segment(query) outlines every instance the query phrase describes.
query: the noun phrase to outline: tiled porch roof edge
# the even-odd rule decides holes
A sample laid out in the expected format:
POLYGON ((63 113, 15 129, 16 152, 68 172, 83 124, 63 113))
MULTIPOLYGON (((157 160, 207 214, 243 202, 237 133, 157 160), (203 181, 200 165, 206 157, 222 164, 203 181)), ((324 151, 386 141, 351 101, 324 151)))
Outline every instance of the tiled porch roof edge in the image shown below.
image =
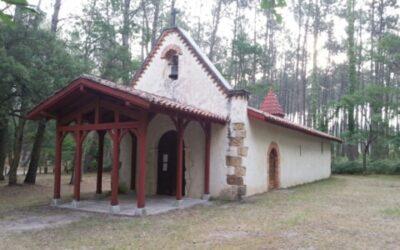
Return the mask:
POLYGON ((92 75, 85 74, 80 76, 74 80, 68 85, 60 89, 55 92, 49 97, 41 102, 37 105, 28 113, 27 118, 32 120, 34 115, 37 115, 37 112, 40 111, 40 107, 57 95, 60 95, 69 88, 75 83, 84 80, 110 88, 114 90, 120 91, 126 94, 139 98, 153 107, 162 108, 172 111, 177 111, 193 115, 200 117, 207 118, 220 123, 224 123, 228 121, 228 118, 225 116, 219 115, 206 110, 197 108, 187 104, 182 103, 178 101, 165 97, 139 90, 132 88, 134 87, 121 85, 111 81, 92 75))

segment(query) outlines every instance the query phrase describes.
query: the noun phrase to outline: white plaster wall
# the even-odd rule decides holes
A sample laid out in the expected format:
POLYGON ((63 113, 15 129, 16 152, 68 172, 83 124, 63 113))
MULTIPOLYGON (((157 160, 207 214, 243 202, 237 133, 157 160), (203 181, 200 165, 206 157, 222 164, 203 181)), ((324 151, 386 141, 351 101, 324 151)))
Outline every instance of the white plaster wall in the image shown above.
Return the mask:
POLYGON ((142 76, 137 83, 135 88, 159 95, 168 97, 183 103, 189 104, 221 115, 227 115, 227 98, 218 88, 211 78, 196 60, 182 41, 177 33, 172 33, 167 36, 142 76), (170 44, 175 44, 181 48, 182 54, 179 58, 179 76, 177 80, 172 80, 168 77, 170 70, 167 60, 161 58, 162 51, 170 44))
POLYGON ((221 191, 228 187, 227 182, 227 176, 228 170, 226 164, 226 154, 228 147, 228 125, 224 126, 225 125, 212 124, 211 144, 210 165, 210 193, 212 197, 218 197, 221 195, 221 191))
MULTIPOLYGON (((204 132, 198 122, 193 121, 188 124, 184 135, 185 153, 185 164, 186 168, 185 177, 186 184, 185 188, 186 197, 199 198, 203 195, 204 189, 205 139, 204 132)), ((155 194, 157 189, 157 170, 158 144, 161 137, 165 132, 176 129, 174 125, 169 117, 165 115, 156 115, 149 124, 147 142, 147 159, 146 194, 151 195, 155 194)), ((225 126, 217 125, 212 125, 212 139, 210 163, 211 164, 210 177, 210 191, 213 196, 218 196, 220 191, 226 183, 226 172, 225 161, 224 148, 226 148, 226 130, 225 126)), ((131 140, 130 136, 124 136, 121 142, 121 151, 120 158, 122 165, 120 172, 120 185, 125 185, 129 187, 131 172, 131 166, 130 162, 131 154, 131 140)), ((137 171, 136 176, 139 176, 137 171)))
POLYGON ((120 162, 121 166, 119 170, 119 186, 123 186, 129 189, 131 181, 131 145, 132 139, 130 135, 131 134, 126 134, 122 139, 120 145, 120 162))
POLYGON ((247 186, 247 195, 252 195, 258 193, 264 192, 268 190, 268 160, 267 151, 271 142, 276 142, 279 148, 280 166, 280 186, 283 188, 323 179, 329 177, 331 173, 331 161, 330 142, 321 138, 307 135, 302 133, 259 121, 253 120, 247 120, 247 136, 246 140, 249 147, 248 155, 245 159, 245 164, 247 168, 245 179, 245 183, 247 186), (321 151, 321 141, 323 144, 323 154, 321 151), (302 152, 300 156, 300 145, 302 148, 302 152))
POLYGON ((232 97, 229 103, 230 103, 230 113, 229 115, 231 124, 232 123, 236 123, 240 122, 241 123, 245 123, 247 120, 247 112, 248 102, 246 98, 242 97, 232 97))

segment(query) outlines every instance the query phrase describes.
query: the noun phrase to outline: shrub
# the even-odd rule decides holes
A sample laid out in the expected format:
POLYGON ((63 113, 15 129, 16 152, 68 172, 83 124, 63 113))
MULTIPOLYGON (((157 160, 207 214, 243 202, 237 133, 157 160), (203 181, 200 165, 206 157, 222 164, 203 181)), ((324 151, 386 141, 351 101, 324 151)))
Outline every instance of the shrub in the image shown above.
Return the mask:
POLYGON ((357 161, 347 161, 345 162, 334 162, 332 165, 332 173, 337 174, 361 174, 365 171, 364 170, 362 165, 363 164, 357 161))
POLYGON ((118 193, 121 194, 127 194, 129 190, 128 186, 126 184, 122 183, 119 184, 118 193))
POLYGON ((396 174, 400 174, 400 162, 398 161, 391 160, 387 159, 383 160, 381 160, 373 161, 369 162, 368 167, 368 172, 374 174, 389 174, 391 175, 396 174))
MULTIPOLYGON (((400 160, 395 160, 383 159, 385 160, 368 161, 367 164, 366 174, 377 174, 396 175, 400 175, 400 160)), ((332 167, 332 173, 337 174, 363 174, 364 170, 361 162, 357 161, 343 161, 343 159, 338 159, 333 162, 332 167)))

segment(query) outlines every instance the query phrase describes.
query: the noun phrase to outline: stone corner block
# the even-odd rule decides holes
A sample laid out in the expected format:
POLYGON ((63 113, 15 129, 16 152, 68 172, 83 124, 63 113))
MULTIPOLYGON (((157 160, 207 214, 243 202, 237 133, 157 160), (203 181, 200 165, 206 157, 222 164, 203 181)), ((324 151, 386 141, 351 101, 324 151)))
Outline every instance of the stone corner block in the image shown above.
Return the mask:
POLYGON ((228 175, 227 178, 227 184, 231 185, 242 186, 244 182, 242 177, 239 177, 235 175, 228 175))
POLYGON ((241 166, 242 162, 242 158, 237 156, 226 156, 226 165, 228 166, 232 166, 236 167, 241 166))
POLYGON ((248 155, 248 147, 238 147, 238 155, 245 157, 248 155))

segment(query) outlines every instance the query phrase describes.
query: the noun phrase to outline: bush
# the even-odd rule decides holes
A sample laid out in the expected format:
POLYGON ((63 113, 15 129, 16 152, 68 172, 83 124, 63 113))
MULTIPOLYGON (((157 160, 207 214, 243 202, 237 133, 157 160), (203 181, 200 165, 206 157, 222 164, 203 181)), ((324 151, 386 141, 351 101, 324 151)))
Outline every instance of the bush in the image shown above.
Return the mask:
POLYGON ((332 173, 335 174, 361 174, 365 171, 364 170, 362 165, 363 164, 357 161, 347 161, 345 162, 334 162, 332 165, 332 173))
MULTIPOLYGON (((386 160, 368 161, 367 164, 366 174, 377 174, 396 175, 400 175, 400 160, 394 160, 384 159, 386 160)), ((357 161, 343 161, 343 159, 338 159, 333 162, 332 167, 332 174, 363 174, 364 170, 361 162, 357 161)))
POLYGON ((129 191, 129 189, 127 185, 123 183, 121 183, 119 184, 118 193, 121 194, 127 194, 129 191))
POLYGON ((382 160, 372 161, 368 163, 368 169, 367 167, 368 173, 377 174, 390 174, 388 175, 400 174, 400 163, 399 161, 395 161, 386 159, 384 160, 382 160))

